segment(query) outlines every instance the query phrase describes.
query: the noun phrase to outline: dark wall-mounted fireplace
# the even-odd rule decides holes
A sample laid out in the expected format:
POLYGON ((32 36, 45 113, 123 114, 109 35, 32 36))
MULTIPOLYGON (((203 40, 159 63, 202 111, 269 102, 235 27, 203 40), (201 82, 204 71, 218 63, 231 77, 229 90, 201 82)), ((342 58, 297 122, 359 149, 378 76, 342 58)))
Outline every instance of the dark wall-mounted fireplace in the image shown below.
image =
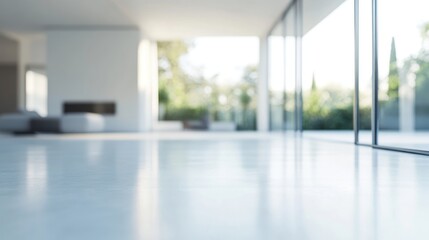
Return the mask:
POLYGON ((95 113, 105 115, 114 115, 116 112, 116 104, 113 102, 89 102, 91 101, 85 102, 75 102, 69 101, 63 103, 63 112, 64 114, 71 113, 95 113))

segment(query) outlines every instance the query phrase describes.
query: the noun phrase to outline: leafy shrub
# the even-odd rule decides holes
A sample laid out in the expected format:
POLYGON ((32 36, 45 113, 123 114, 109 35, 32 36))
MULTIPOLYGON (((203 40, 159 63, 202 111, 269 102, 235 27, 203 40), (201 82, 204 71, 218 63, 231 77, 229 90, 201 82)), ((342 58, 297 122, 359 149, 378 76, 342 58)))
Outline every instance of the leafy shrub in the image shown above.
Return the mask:
POLYGON ((180 108, 169 108, 166 112, 163 120, 170 121, 172 120, 176 121, 197 120, 201 120, 205 118, 207 114, 207 109, 203 108, 182 107, 180 108))
MULTIPOLYGON (((327 110, 326 109, 323 115, 318 112, 305 111, 303 119, 303 128, 306 130, 353 130, 353 105, 349 105, 344 107, 339 107, 327 110)), ((371 109, 367 107, 360 109, 360 129, 364 129, 367 130, 371 128, 371 109)))

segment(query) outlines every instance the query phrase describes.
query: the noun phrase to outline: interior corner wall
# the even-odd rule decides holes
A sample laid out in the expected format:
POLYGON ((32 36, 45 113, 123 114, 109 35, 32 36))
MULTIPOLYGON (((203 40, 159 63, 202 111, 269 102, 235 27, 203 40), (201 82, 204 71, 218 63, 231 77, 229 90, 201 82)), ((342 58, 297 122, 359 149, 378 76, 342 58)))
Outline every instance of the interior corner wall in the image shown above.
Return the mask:
POLYGON ((46 67, 46 39, 44 35, 41 37, 22 37, 18 38, 19 43, 19 47, 18 72, 18 105, 19 109, 25 109, 25 77, 28 67, 46 67))
POLYGON ((106 131, 115 132, 121 131, 126 132, 139 131, 138 73, 138 48, 140 35, 138 30, 53 30, 47 32, 47 64, 48 86, 48 116, 62 116, 62 107, 64 102, 71 101, 112 101, 116 103, 116 114, 112 116, 106 116, 106 131))
POLYGON ((17 41, 2 35, 0 35, 0 114, 14 112, 18 109, 18 72, 17 68, 18 54, 18 45, 17 41))
POLYGON ((18 80, 17 72, 18 74, 17 65, 15 64, 0 64, 0 114, 14 112, 18 109, 18 83, 17 78, 18 80))

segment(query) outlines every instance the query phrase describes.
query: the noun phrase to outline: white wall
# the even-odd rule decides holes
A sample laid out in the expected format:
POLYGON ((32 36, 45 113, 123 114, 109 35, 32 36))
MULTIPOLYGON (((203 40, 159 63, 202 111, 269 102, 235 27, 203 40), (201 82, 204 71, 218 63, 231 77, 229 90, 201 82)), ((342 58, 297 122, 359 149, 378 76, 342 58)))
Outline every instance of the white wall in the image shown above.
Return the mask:
POLYGON ((50 30, 47 34, 47 56, 48 90, 48 115, 57 116, 62 115, 62 104, 66 101, 114 101, 116 105, 116 116, 106 117, 106 131, 139 131, 138 66, 138 55, 139 31, 135 30, 50 30))

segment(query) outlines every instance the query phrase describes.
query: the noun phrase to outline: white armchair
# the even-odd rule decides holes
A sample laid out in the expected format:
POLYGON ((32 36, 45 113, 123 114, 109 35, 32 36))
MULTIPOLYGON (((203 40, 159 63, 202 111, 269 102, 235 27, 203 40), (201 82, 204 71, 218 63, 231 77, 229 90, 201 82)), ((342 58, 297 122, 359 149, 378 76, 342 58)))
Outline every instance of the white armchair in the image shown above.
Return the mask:
POLYGON ((104 131, 104 118, 101 114, 87 113, 69 113, 64 115, 60 119, 60 128, 61 132, 66 133, 83 133, 100 132, 104 131))

